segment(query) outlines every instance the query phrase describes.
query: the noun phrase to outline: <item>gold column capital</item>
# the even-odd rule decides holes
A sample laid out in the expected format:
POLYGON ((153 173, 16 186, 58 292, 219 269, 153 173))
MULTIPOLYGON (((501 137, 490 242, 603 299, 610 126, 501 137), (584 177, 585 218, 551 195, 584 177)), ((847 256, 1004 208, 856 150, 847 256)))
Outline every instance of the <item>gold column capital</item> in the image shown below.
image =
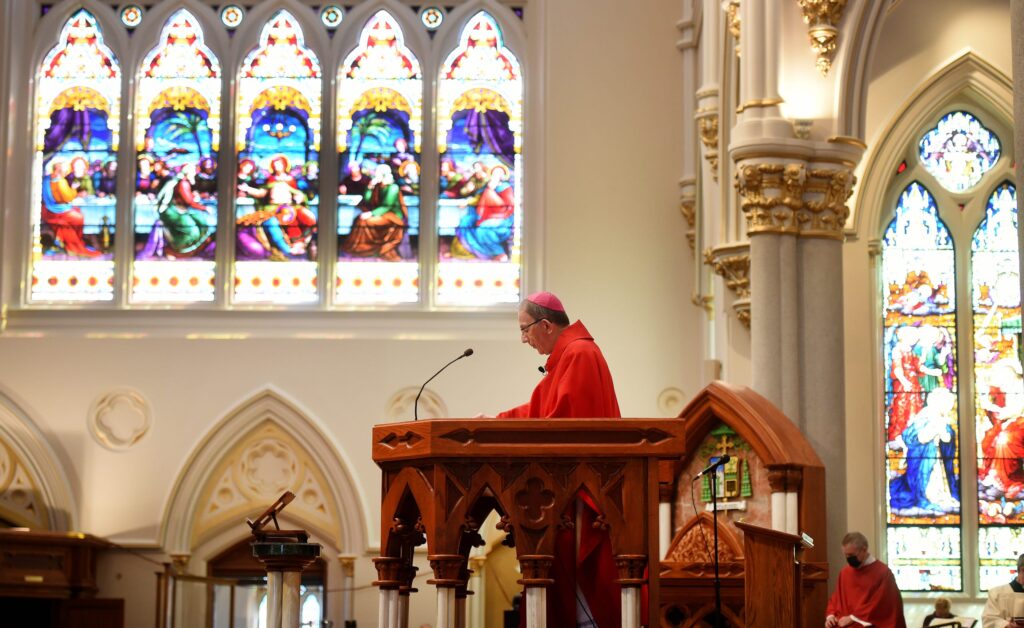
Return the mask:
POLYGON ((717 274, 723 278, 726 286, 735 296, 732 306, 737 318, 748 329, 750 325, 750 245, 748 241, 740 243, 729 243, 706 249, 704 253, 704 262, 717 274))
POLYGON ((747 220, 747 235, 770 233, 797 235, 808 238, 844 239, 844 228, 850 212, 847 202, 857 180, 850 165, 809 166, 802 161, 756 163, 740 162, 736 173, 735 186, 741 198, 740 206, 747 220))

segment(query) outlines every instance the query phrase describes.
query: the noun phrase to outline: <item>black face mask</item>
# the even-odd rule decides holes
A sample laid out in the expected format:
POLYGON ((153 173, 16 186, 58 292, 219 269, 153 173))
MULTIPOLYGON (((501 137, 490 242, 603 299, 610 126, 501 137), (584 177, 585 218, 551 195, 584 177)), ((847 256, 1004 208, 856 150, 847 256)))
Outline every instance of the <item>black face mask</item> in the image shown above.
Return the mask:
POLYGON ((861 561, 854 555, 849 555, 851 556, 846 556, 846 560, 848 564, 852 567, 856 569, 861 565, 861 561))

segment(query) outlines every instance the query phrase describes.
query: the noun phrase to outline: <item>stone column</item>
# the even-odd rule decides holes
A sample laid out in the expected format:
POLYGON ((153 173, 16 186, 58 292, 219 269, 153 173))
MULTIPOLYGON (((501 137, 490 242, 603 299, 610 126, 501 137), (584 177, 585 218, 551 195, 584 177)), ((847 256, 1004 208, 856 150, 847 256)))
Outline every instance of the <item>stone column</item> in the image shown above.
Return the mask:
POLYGON ((800 391, 798 351, 799 321, 797 313, 798 283, 796 252, 796 236, 798 232, 796 209, 801 206, 805 170, 802 163, 785 163, 780 160, 760 163, 742 163, 737 170, 736 186, 741 198, 741 208, 747 220, 747 230, 750 241, 750 260, 749 264, 752 380, 753 388, 771 401, 795 422, 799 423, 799 401, 800 391))
POLYGON ((471 576, 469 583, 470 590, 473 594, 468 612, 467 623, 468 628, 486 628, 486 596, 484 570, 486 559, 486 555, 470 556, 469 563, 471 576))
MULTIPOLYGON (((853 140, 834 144, 836 162, 817 161, 809 164, 803 204, 799 211, 798 220, 801 226, 798 248, 800 296, 799 300, 800 340, 800 378, 805 384, 801 392, 800 428, 826 466, 827 526, 832 540, 840 539, 847 524, 846 509, 845 381, 844 360, 843 253, 844 227, 850 212, 846 204, 855 183, 852 166, 859 157, 865 146, 853 140)), ((840 549, 832 542, 827 545, 834 576, 844 561, 840 549)))
POLYGON ((379 588, 378 628, 399 628, 399 590, 402 585, 402 570, 405 564, 404 559, 396 557, 379 557, 372 559, 378 573, 378 580, 374 581, 373 585, 379 588))
POLYGON ((618 569, 619 577, 616 581, 621 587, 621 628, 640 628, 641 614, 641 602, 640 597, 642 585, 646 582, 644 575, 644 571, 647 565, 647 556, 640 554, 635 555, 619 555, 615 556, 616 565, 618 569))
POLYGON ((554 582, 550 574, 554 556, 548 555, 525 555, 519 557, 520 568, 522 576, 518 583, 524 586, 524 596, 522 612, 526 613, 526 628, 547 628, 546 608, 547 590, 554 582))
POLYGON ((356 557, 351 555, 338 555, 341 568, 342 580, 341 586, 342 590, 342 614, 343 628, 353 628, 354 624, 354 577, 355 561, 356 557))

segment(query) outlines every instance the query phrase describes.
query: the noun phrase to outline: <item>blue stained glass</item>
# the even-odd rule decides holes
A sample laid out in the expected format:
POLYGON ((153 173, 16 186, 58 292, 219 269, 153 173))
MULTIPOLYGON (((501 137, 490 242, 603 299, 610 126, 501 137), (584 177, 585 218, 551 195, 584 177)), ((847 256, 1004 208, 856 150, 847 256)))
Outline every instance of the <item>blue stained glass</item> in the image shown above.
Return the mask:
POLYGON ((926 169, 946 189, 953 192, 964 192, 975 186, 996 163, 1000 156, 1001 149, 998 137, 990 131, 972 114, 961 110, 944 115, 934 128, 927 132, 919 141, 919 158, 926 169))
POLYGON ((935 200, 925 187, 915 181, 906 187, 900 197, 896 213, 883 238, 883 362, 884 366, 887 514, 890 563, 902 590, 960 590, 961 586, 959 429, 957 406, 956 334, 954 250, 948 227, 940 220, 935 200))

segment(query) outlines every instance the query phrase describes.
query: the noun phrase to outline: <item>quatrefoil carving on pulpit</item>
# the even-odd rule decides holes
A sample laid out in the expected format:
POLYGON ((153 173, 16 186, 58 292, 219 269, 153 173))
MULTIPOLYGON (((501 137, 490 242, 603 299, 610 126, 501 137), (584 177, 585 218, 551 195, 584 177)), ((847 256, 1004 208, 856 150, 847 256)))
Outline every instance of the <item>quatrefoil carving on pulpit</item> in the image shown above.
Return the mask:
POLYGON ((516 504, 523 513, 528 521, 535 523, 540 521, 545 517, 545 512, 553 508, 555 501, 555 493, 549 489, 544 488, 543 482, 538 478, 531 478, 527 481, 525 489, 519 491, 516 495, 516 504))

